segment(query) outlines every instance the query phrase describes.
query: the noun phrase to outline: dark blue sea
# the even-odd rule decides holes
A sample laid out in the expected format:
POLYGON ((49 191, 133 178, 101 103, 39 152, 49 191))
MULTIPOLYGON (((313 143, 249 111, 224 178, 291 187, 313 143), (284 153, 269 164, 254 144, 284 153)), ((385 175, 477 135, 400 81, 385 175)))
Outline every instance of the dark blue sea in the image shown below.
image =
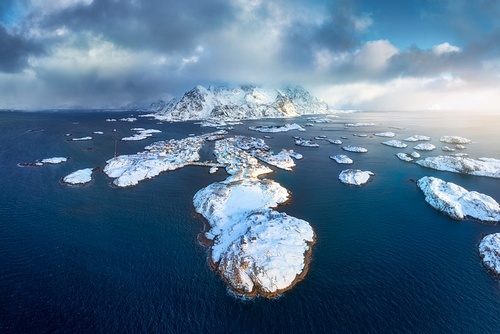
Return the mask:
MULTIPOLYGON (((441 155, 439 138, 443 135, 458 135, 474 140, 465 151, 472 157, 500 158, 500 114, 436 112, 364 112, 342 115, 328 124, 316 124, 303 132, 280 133, 265 141, 275 150, 293 148, 304 156, 293 172, 279 171, 270 176, 292 192, 292 202, 278 209, 310 222, 317 235, 308 275, 291 290, 275 300, 262 299, 243 300, 232 295, 207 262, 207 249, 199 243, 197 237, 204 227, 203 219, 194 214, 192 199, 198 189, 226 178, 225 170, 210 176, 206 168, 190 167, 166 173, 128 189, 115 189, 102 171, 106 160, 113 157, 116 139, 131 135, 133 126, 163 130, 152 139, 138 142, 118 142, 119 154, 136 153, 152 141, 185 137, 189 134, 211 131, 192 122, 159 124, 141 117, 137 122, 105 122, 106 118, 129 117, 131 112, 93 111, 52 111, 22 112, 2 111, 0 116, 0 329, 2 333, 388 333, 500 333, 500 282, 483 267, 477 249, 482 235, 500 231, 500 227, 471 221, 455 221, 429 207, 413 181, 428 174, 486 194, 500 201, 500 180, 435 171, 400 161, 393 155, 398 152, 412 152, 380 145, 386 138, 370 136, 375 132, 394 131, 400 140, 414 134, 429 135, 438 149, 422 156, 441 155), (371 182, 362 187, 348 187, 337 181, 340 170, 347 168, 328 159, 329 155, 342 153, 340 146, 321 141, 318 149, 294 147, 293 135, 311 138, 320 134, 336 140, 345 135, 344 143, 366 147, 370 152, 363 154, 347 153, 356 163, 351 167, 375 172, 371 182), (101 167, 87 187, 72 187, 61 184, 60 179, 75 170, 89 167, 101 167), (20 168, 17 164, 57 156, 72 157, 66 164, 20 168), (375 127, 346 129, 342 124, 351 122, 375 122, 375 127), (67 132, 73 137, 94 136, 92 141, 68 142, 67 132), (103 131, 105 135, 93 135, 92 131, 103 131), (352 134, 369 134, 365 139, 352 134)), ((264 137, 260 133, 248 131, 248 125, 298 123, 309 122, 304 118, 290 120, 249 121, 235 127, 230 133, 264 137)))

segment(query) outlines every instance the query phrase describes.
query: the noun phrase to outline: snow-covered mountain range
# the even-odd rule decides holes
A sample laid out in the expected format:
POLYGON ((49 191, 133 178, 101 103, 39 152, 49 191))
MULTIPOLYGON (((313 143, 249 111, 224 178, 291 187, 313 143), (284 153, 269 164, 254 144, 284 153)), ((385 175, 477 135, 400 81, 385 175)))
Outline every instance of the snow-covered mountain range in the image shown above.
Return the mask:
POLYGON ((313 96, 301 86, 293 86, 282 89, 269 89, 253 86, 244 86, 233 88, 218 86, 211 86, 207 87, 197 86, 191 90, 187 92, 180 98, 175 98, 168 102, 160 100, 151 104, 148 110, 151 114, 143 116, 152 116, 160 120, 172 121, 203 120, 211 119, 228 121, 250 119, 293 117, 308 114, 324 114, 329 113, 328 104, 313 96))

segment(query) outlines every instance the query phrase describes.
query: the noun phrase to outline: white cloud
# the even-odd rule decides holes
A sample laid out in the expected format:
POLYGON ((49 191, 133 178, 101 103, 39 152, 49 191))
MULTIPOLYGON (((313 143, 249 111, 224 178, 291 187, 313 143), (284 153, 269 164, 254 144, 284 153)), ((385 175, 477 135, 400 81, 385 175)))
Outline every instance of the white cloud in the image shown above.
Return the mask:
POLYGON ((83 5, 87 6, 92 4, 94 0, 49 0, 51 1, 43 0, 31 0, 31 4, 33 8, 33 12, 39 12, 48 13, 66 9, 75 6, 79 5, 83 5))
POLYGON ((393 56, 399 52, 399 50, 387 40, 368 41, 354 56, 353 62, 356 66, 360 67, 369 71, 379 71, 385 69, 387 65, 388 60, 393 56))
POLYGON ((445 54, 452 53, 461 52, 462 50, 461 48, 452 45, 447 42, 441 44, 433 46, 431 50, 432 50, 433 53, 440 56, 445 54))

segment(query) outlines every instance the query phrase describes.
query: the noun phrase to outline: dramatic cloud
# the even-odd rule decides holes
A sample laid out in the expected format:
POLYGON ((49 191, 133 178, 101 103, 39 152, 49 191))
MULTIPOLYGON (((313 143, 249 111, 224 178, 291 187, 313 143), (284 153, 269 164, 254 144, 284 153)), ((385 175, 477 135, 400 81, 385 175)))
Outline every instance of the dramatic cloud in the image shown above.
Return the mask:
POLYGON ((26 67, 31 56, 39 55, 43 53, 43 49, 40 44, 25 38, 21 35, 17 35, 14 33, 9 33, 5 27, 0 24, 0 71, 10 73, 18 72, 26 67))
POLYGON ((0 6, 0 107, 32 108, 70 106, 118 106, 133 102, 146 105, 155 100, 181 94, 195 85, 222 84, 236 85, 249 83, 270 85, 301 84, 337 108, 390 109, 419 109, 431 107, 453 108, 480 105, 485 108, 500 107, 500 101, 496 96, 500 82, 500 6, 496 1, 411 0, 405 3, 335 0, 300 1, 296 0, 205 0, 166 1, 112 0, 5 0, 0 6))

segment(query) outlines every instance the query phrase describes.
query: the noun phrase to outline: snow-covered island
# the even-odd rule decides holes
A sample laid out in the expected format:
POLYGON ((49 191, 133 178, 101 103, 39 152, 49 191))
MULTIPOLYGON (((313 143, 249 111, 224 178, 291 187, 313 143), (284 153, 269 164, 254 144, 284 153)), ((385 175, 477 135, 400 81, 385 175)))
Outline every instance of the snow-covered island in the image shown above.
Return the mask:
POLYGON ((295 145, 304 147, 317 148, 319 147, 319 144, 316 143, 312 140, 308 140, 301 138, 296 138, 298 139, 294 139, 295 145))
POLYGON ((432 145, 434 144, 426 143, 422 143, 417 145, 413 148, 416 150, 423 151, 431 151, 436 149, 436 146, 432 145))
POLYGON ((331 139, 327 139, 325 140, 332 144, 338 145, 342 145, 344 143, 341 140, 337 139, 335 140, 331 139))
POLYGON ((133 122, 137 121, 137 118, 133 117, 129 117, 125 118, 121 118, 120 121, 127 122, 133 122))
POLYGON ((398 148, 406 148, 408 145, 398 140, 390 140, 382 142, 382 144, 388 146, 398 148))
POLYGON ((97 167, 95 168, 87 168, 78 170, 64 177, 61 181, 64 184, 76 186, 84 186, 91 182, 92 178, 92 173, 100 168, 97 167))
POLYGON ((208 221, 207 230, 199 237, 210 249, 209 259, 212 265, 230 288, 238 294, 249 296, 259 295, 271 298, 293 287, 306 274, 312 246, 315 240, 314 232, 309 224, 305 221, 274 210, 276 206, 284 204, 290 199, 290 193, 276 181, 260 178, 274 171, 264 164, 272 165, 280 169, 291 170, 295 164, 291 156, 301 157, 291 150, 283 150, 277 154, 273 154, 263 140, 244 136, 224 137, 225 132, 220 131, 178 140, 159 141, 145 147, 146 151, 133 155, 123 155, 108 160, 104 172, 110 177, 115 178, 113 184, 119 187, 132 186, 143 180, 156 176, 162 172, 195 164, 211 167, 210 172, 215 172, 217 167, 224 167, 230 176, 224 181, 214 183, 197 192, 193 199, 195 210, 208 221), (217 162, 199 162, 199 150, 207 141, 215 141, 214 152, 217 162))
POLYGON ((496 223, 500 221, 500 206, 492 197, 473 191, 469 191, 462 187, 450 182, 446 182, 440 179, 433 177, 423 177, 417 181, 417 185, 424 194, 427 203, 437 210, 446 214, 454 219, 461 220, 472 218, 484 222, 496 223))
POLYGON ((452 144, 468 144, 472 143, 472 140, 463 137, 455 136, 442 136, 440 139, 440 141, 445 143, 452 144))
POLYGON ((347 185, 351 185, 360 186, 368 182, 371 176, 375 174, 369 171, 364 171, 356 169, 346 169, 348 170, 343 170, 339 175, 339 180, 343 183, 347 185))
POLYGON ((264 133, 271 133, 286 132, 294 130, 302 131, 306 131, 303 127, 295 123, 291 123, 293 124, 287 124, 280 126, 252 126, 248 128, 249 130, 256 131, 264 133))
POLYGON ((343 125, 346 127, 369 127, 376 126, 376 124, 375 123, 359 122, 357 123, 348 123, 343 125))
POLYGON ((489 270, 496 275, 500 275, 500 233, 495 233, 484 236, 479 245, 479 253, 482 260, 484 266, 489 270))
POLYGON ((65 157, 54 157, 50 158, 45 158, 37 161, 33 163, 18 163, 19 168, 20 167, 40 167, 46 164, 60 164, 68 161, 69 158, 65 157))
POLYGON ((128 187, 137 185, 140 181, 158 176, 162 172, 178 169, 195 162, 199 161, 199 151, 208 135, 202 136, 190 137, 179 140, 159 141, 145 147, 146 151, 130 155, 120 155, 108 160, 104 169, 104 173, 114 179, 112 184, 118 187, 128 187))
POLYGON ((238 294, 249 296, 258 295, 271 298, 291 288, 306 275, 311 250, 315 237, 311 226, 305 221, 271 209, 289 200, 290 193, 274 180, 257 178, 272 171, 268 168, 262 165, 249 153, 240 148, 235 137, 216 141, 214 153, 218 162, 226 166, 226 170, 230 175, 225 181, 213 183, 195 194, 193 201, 196 211, 205 217, 209 225, 208 229, 202 236, 201 240, 210 247, 210 262, 229 287, 238 294))
POLYGON ((153 129, 135 128, 130 129, 137 132, 137 133, 131 136, 122 138, 121 140, 124 141, 139 141, 153 136, 153 134, 157 133, 161 133, 161 131, 159 130, 153 129))
POLYGON ((94 138, 90 136, 86 136, 86 137, 73 138, 68 141, 88 141, 93 139, 94 138))
POLYGON ((410 154, 406 153, 397 153, 396 156, 399 159, 406 162, 413 162, 414 159, 410 154))
POLYGON ((405 138, 404 141, 410 142, 425 141, 430 141, 431 139, 431 137, 420 135, 413 135, 413 136, 405 138))
POLYGON ((341 155, 330 156, 330 158, 339 164, 353 164, 353 160, 346 155, 345 155, 339 154, 341 155))
POLYGON ((397 135, 393 132, 382 132, 380 133, 376 133, 373 135, 380 137, 386 137, 391 138, 396 136, 397 135))
POLYGON ((365 153, 369 151, 365 148, 356 146, 346 145, 348 146, 342 146, 341 148, 345 151, 359 153, 365 153))
POLYGON ((54 157, 52 158, 47 158, 40 160, 41 163, 46 164, 60 164, 68 161, 68 158, 66 157, 54 157))
POLYGON ((491 158, 484 158, 474 159, 462 156, 463 155, 447 155, 445 156, 427 157, 427 158, 415 161, 416 163, 424 167, 430 168, 442 171, 447 171, 456 173, 460 173, 478 176, 483 176, 495 178, 500 178, 500 160, 491 158))

